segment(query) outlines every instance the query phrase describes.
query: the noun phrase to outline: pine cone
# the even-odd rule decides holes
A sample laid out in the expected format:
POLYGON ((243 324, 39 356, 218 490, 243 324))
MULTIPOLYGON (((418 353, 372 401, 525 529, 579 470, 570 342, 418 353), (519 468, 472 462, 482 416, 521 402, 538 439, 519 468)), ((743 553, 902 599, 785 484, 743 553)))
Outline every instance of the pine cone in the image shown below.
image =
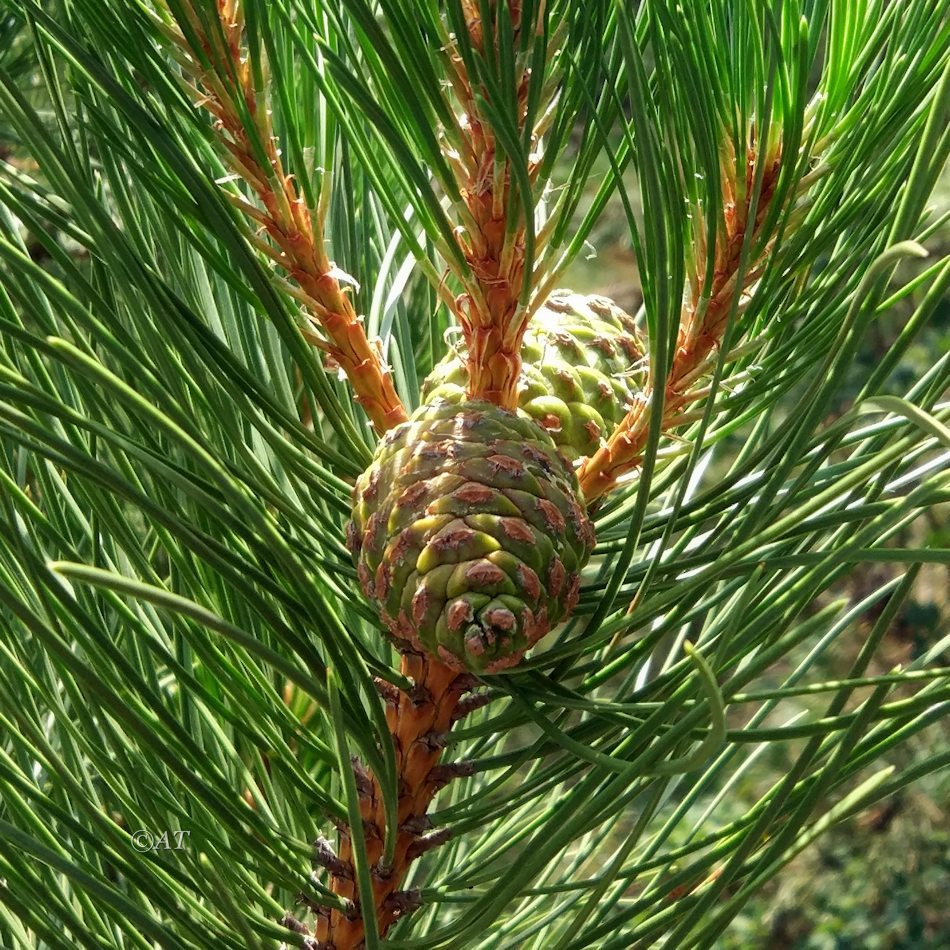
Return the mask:
POLYGON ((594 546, 594 532, 580 497, 577 479, 549 436, 530 420, 486 402, 437 401, 417 409, 409 421, 388 432, 354 490, 354 510, 347 534, 363 591, 378 607, 390 632, 455 669, 488 674, 515 665, 535 643, 568 615, 577 601, 580 573, 594 546))
MULTIPOLYGON (((527 332, 522 349, 523 374, 520 386, 519 409, 549 433, 563 454, 572 461, 592 455, 625 414, 641 385, 643 348, 632 318, 605 297, 584 295, 558 289, 535 315, 527 332)), ((422 387, 425 402, 441 399, 458 402, 464 401, 467 376, 464 353, 457 349, 436 365, 422 387)))

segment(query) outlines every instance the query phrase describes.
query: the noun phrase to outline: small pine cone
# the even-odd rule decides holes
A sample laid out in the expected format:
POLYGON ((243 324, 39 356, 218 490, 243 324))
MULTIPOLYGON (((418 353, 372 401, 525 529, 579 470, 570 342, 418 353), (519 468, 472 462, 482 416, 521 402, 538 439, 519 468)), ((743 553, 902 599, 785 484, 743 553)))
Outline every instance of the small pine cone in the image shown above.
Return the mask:
POLYGON ((530 420, 486 402, 437 402, 419 408, 409 421, 391 430, 379 444, 374 461, 357 482, 348 539, 364 593, 379 606, 383 620, 394 636, 409 641, 414 649, 435 655, 453 669, 490 673, 516 665, 531 647, 569 614, 577 601, 580 573, 594 546, 594 532, 580 496, 576 477, 549 437, 530 420))
MULTIPOLYGON (((593 455, 624 415, 643 383, 643 345, 632 318, 608 299, 560 290, 554 292, 533 317, 522 346, 523 373, 519 394, 519 411, 545 429, 565 456, 572 461, 593 455)), ((456 403, 464 400, 467 378, 464 353, 456 350, 435 366, 423 384, 423 399, 427 402, 443 398, 456 403)))

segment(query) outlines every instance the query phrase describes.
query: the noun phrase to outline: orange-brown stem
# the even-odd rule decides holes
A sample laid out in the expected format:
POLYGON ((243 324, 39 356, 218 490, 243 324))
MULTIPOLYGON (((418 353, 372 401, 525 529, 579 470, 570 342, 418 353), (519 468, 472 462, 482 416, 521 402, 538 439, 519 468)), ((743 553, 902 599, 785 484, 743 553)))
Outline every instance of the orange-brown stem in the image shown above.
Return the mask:
MULTIPOLYGON (((469 674, 461 674, 430 657, 412 652, 403 655, 400 671, 414 682, 411 691, 385 688, 386 713, 396 758, 398 823, 394 856, 390 867, 382 867, 385 825, 382 793, 377 778, 355 763, 367 853, 370 864, 375 918, 381 936, 413 906, 414 898, 399 891, 412 861, 445 839, 444 833, 430 830, 426 816, 435 793, 451 778, 469 771, 467 764, 439 765, 444 735, 448 733, 458 713, 460 701, 475 683, 469 674)), ((336 855, 320 862, 330 871, 330 890, 353 904, 351 916, 336 909, 320 915, 315 929, 319 947, 349 950, 361 947, 366 934, 354 872, 352 846, 347 828, 341 828, 336 855)))
POLYGON ((325 335, 315 342, 346 375, 360 403, 380 434, 408 418, 378 347, 369 341, 347 290, 337 278, 324 249, 322 227, 293 178, 284 168, 266 104, 255 89, 252 65, 242 43, 244 24, 237 0, 217 0, 223 38, 206 36, 199 17, 187 6, 189 32, 197 38, 200 49, 193 49, 183 33, 175 34, 174 40, 187 57, 183 65, 196 83, 195 98, 215 119, 214 127, 230 165, 257 196, 261 208, 235 198, 235 202, 274 244, 267 252, 301 288, 293 295, 303 303, 311 320, 325 335), (207 68, 201 64, 206 57, 213 65, 207 68))
POLYGON ((518 384, 521 371, 520 338, 514 344, 505 339, 504 334, 495 326, 476 328, 469 336, 467 355, 468 363, 468 398, 482 399, 508 409, 516 409, 518 402, 518 384))
POLYGON ((523 223, 518 223, 511 234, 506 234, 506 216, 509 210, 510 175, 506 159, 503 175, 495 175, 495 145, 492 135, 474 120, 470 126, 472 150, 481 159, 475 180, 466 182, 462 191, 474 225, 460 242, 473 274, 476 290, 462 299, 458 310, 467 344, 468 394, 471 399, 483 399, 509 409, 517 406, 517 390, 521 367, 520 350, 527 322, 518 316, 518 304, 523 282, 525 260, 523 223))
MULTIPOLYGON (((670 370, 666 378, 662 428, 667 432, 683 423, 684 410, 691 400, 691 393, 712 355, 724 337, 739 275, 739 269, 746 230, 750 227, 756 232, 765 216, 778 178, 780 155, 776 153, 765 168, 754 221, 747 221, 755 166, 755 154, 750 148, 746 162, 745 203, 737 208, 734 202, 734 188, 728 188, 725 196, 722 234, 714 252, 712 286, 708 306, 701 308, 698 292, 701 280, 693 280, 681 313, 677 344, 670 370)), ((588 503, 611 491, 620 477, 638 466, 647 442, 651 415, 651 397, 655 390, 655 382, 618 425, 605 444, 583 464, 578 474, 581 488, 588 503)), ((756 265, 741 278, 747 285, 760 271, 756 265)))
MULTIPOLYGON (((454 165, 467 213, 465 227, 457 231, 459 246, 468 263, 471 274, 457 308, 467 346, 468 396, 512 409, 516 407, 521 366, 520 349, 528 322, 526 312, 518 307, 525 279, 525 241, 526 215, 533 214, 533 208, 525 206, 522 195, 513 193, 511 159, 500 154, 490 122, 481 114, 479 100, 461 55, 448 51, 453 83, 465 119, 457 131, 465 143, 454 165)), ((474 0, 462 0, 471 43, 478 52, 499 44, 494 18, 495 3, 488 3, 493 15, 491 22, 482 23, 482 6, 474 0)), ((518 90, 518 124, 526 122, 530 72, 523 68, 516 82, 518 90)), ((517 48, 522 27, 520 3, 508 3, 507 15, 511 20, 511 40, 517 48)), ((538 163, 529 161, 528 177, 533 181, 538 163)))

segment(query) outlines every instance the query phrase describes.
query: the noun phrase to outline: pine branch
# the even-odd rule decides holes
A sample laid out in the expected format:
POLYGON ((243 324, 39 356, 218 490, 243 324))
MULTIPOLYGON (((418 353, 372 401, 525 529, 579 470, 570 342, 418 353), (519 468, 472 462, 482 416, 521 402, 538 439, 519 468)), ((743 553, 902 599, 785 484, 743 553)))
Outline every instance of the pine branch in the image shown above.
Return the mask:
MULTIPOLYGON (((187 53, 182 65, 194 78, 193 99, 215 117, 215 128, 232 167, 257 195, 264 209, 258 209, 236 196, 232 201, 266 233, 278 250, 272 253, 256 234, 252 243, 283 267, 300 288, 284 287, 306 307, 330 339, 323 347, 343 368, 379 432, 406 418, 391 384, 391 376, 367 355, 365 334, 321 247, 322 221, 314 220, 281 162, 264 100, 254 87, 250 58, 240 46, 244 25, 239 5, 233 0, 222 0, 218 9, 226 45, 222 57, 191 8, 188 25, 201 42, 200 52, 189 44, 183 31, 172 36, 187 53), (199 65, 204 56, 233 74, 257 137, 253 140, 219 69, 210 70, 199 65), (257 144, 265 147, 266 165, 255 155, 257 144)), ((399 827, 392 863, 384 867, 385 812, 377 778, 355 761, 368 858, 373 868, 372 883, 378 932, 383 935, 415 902, 398 890, 411 862, 446 839, 441 833, 427 834, 426 814, 435 793, 462 769, 439 766, 443 736, 459 717, 457 706, 474 681, 432 658, 408 652, 403 655, 402 672, 416 684, 410 693, 400 691, 387 705, 387 718, 397 761, 399 827)), ((462 84, 469 114, 465 201, 472 216, 471 243, 460 242, 475 273, 478 292, 467 297, 469 309, 459 314, 472 341, 485 341, 488 352, 494 344, 492 333, 509 325, 521 289, 524 260, 524 224, 506 235, 512 185, 507 167, 499 174, 499 155, 490 125, 481 121, 470 85, 462 84)), ((335 907, 317 915, 316 944, 341 950, 362 945, 366 930, 357 890, 350 830, 342 823, 337 854, 319 845, 315 859, 329 871, 330 891, 344 899, 343 910, 335 907)), ((505 347, 513 361, 480 358, 492 378, 514 394, 520 370, 519 348, 528 321, 505 347)), ((475 10, 468 16, 476 45, 483 43, 475 10)), ((526 82, 518 95, 524 108, 526 82)))
POLYGON ((380 434, 408 418, 395 388, 391 371, 384 363, 381 342, 368 340, 361 317, 356 313, 346 282, 353 282, 328 259, 324 245, 325 201, 318 210, 310 209, 292 174, 286 172, 273 129, 266 94, 255 79, 255 69, 267 71, 263 53, 257 62, 243 42, 245 27, 242 5, 238 0, 218 0, 219 31, 208 32, 191 2, 182 4, 185 20, 175 27, 161 21, 161 30, 173 45, 182 70, 193 82, 184 84, 195 103, 213 115, 215 132, 227 162, 260 200, 260 209, 229 191, 228 198, 269 238, 270 244, 254 233, 250 242, 278 264, 295 283, 285 282, 284 289, 300 302, 323 337, 308 333, 308 339, 328 354, 328 368, 340 367, 349 379, 358 400, 380 434))
POLYGON ((545 61, 550 65, 558 39, 547 37, 545 4, 534 5, 532 21, 523 24, 521 3, 487 3, 492 20, 485 22, 481 16, 487 5, 470 0, 461 3, 467 40, 445 38, 445 57, 452 88, 462 113, 457 129, 443 130, 443 147, 456 178, 466 212, 456 231, 457 241, 472 274, 455 306, 467 344, 468 396, 511 408, 517 406, 522 341, 530 319, 529 296, 537 281, 533 269, 533 192, 541 165, 540 141, 558 94, 559 69, 550 69, 545 76, 531 76, 529 36, 545 42, 545 61), (498 98, 506 80, 513 89, 513 110, 505 117, 491 103, 498 98), (512 75, 488 81, 493 65, 510 57, 514 60, 512 75), (534 108, 532 85, 545 80, 539 107, 534 108), (526 141, 530 148, 525 164, 515 150, 526 141))
MULTIPOLYGON (((641 199, 628 213, 652 339, 670 341, 652 391, 683 400, 664 437, 686 436, 642 491, 601 510, 601 568, 584 578, 575 624, 495 689, 502 710, 452 726, 486 699, 437 662, 409 653, 401 666, 413 689, 380 688, 387 706, 370 701, 378 626, 359 597, 338 536, 357 453, 339 454, 294 419, 299 344, 253 316, 261 297, 242 291, 257 262, 222 250, 243 245, 236 215, 205 215, 175 149, 204 154, 204 134, 155 51, 154 34, 127 0, 72 0, 61 8, 26 0, 38 62, 14 84, 0 17, 0 136, 37 177, 0 164, 0 616, 10 635, 0 638, 0 840, 0 944, 17 948, 144 941, 159 946, 369 946, 420 903, 412 861, 425 852, 426 907, 410 923, 423 944, 549 946, 713 945, 750 894, 826 827, 948 765, 923 742, 945 720, 950 689, 938 626, 906 671, 890 673, 890 650, 865 666, 888 624, 866 631, 909 563, 950 563, 927 520, 945 498, 948 358, 905 362, 950 285, 945 260, 860 307, 869 263, 894 240, 930 241, 944 216, 921 217, 947 151, 947 78, 934 95, 948 36, 938 0, 891 5, 862 0, 807 11, 716 2, 687 10, 670 0, 639 6, 547 0, 551 23, 570 23, 569 60, 590 65, 561 81, 553 42, 499 26, 517 1, 466 5, 468 17, 491 9, 492 29, 449 22, 463 70, 444 71, 437 18, 462 6, 387 0, 245 2, 249 24, 232 51, 214 0, 190 0, 205 32, 182 15, 175 47, 201 109, 226 108, 248 137, 227 159, 249 186, 225 185, 277 287, 311 310, 313 346, 333 347, 318 318, 326 303, 294 276, 279 238, 304 193, 314 242, 325 229, 346 269, 368 276, 382 321, 391 316, 407 393, 444 327, 435 299, 391 278, 409 252, 429 280, 451 259, 444 295, 485 299, 441 212, 473 234, 471 211, 459 193, 481 166, 452 118, 465 95, 492 136, 509 225, 531 235, 514 170, 528 168, 532 194, 540 196, 552 158, 577 127, 576 101, 598 102, 599 129, 570 160, 570 210, 625 112, 630 153, 616 152, 587 222, 627 167, 636 167, 641 199), (760 157, 755 172, 759 212, 748 222, 748 176, 718 169, 723 127, 744 161, 745 128, 802 129, 823 162, 811 170, 790 133, 777 185, 760 157), (320 148, 326 127, 314 104, 341 124, 333 181, 357 185, 325 218, 327 180, 314 197, 298 156, 320 148), (701 765, 710 706, 677 645, 700 643, 731 714, 723 746, 701 765), (863 329, 898 302, 900 326, 851 411, 863 329), (192 827, 196 853, 142 858, 131 834, 192 827), (639 97, 616 99, 630 71, 599 16, 608 6, 642 60, 639 97), (717 409, 707 440, 742 438, 706 472, 688 425, 717 409), (536 85, 519 125, 518 86, 499 84, 533 42, 536 85), (684 219, 711 195, 734 206, 709 242, 684 219), (866 783, 869 765, 904 748, 914 761, 866 783), (478 772, 435 810, 437 789, 478 760, 478 772), (282 165, 260 90, 282 110, 273 125, 293 150, 282 165), (532 170, 530 133, 548 123, 543 167, 532 170), (284 914, 306 884, 314 922, 284 914), (770 748, 784 750, 780 775, 760 770, 770 748), (750 799, 732 793, 747 774, 764 784, 750 799), (323 822, 340 828, 339 841, 311 844, 323 822), (836 347, 842 325, 861 311, 846 347, 836 347), (727 346, 728 380, 710 373, 727 346), (390 138, 369 139, 377 120, 390 138)), ((513 307, 513 324, 546 301, 547 278, 591 231, 557 209, 535 238, 535 264, 513 307)), ((648 418, 643 467, 652 463, 659 420, 648 418)), ((333 440, 348 429, 328 411, 324 428, 333 440)))
MULTIPOLYGON (((400 690, 386 684, 380 691, 386 701, 386 715, 393 741, 397 767, 398 827, 393 858, 388 866, 384 860, 385 813, 383 794, 376 777, 359 762, 354 761, 368 859, 372 868, 372 884, 375 907, 367 911, 376 915, 378 931, 383 936, 398 919, 418 905, 411 894, 398 890, 414 860, 448 840, 446 831, 432 831, 426 815, 436 793, 453 778, 470 772, 466 763, 439 766, 445 735, 468 708, 463 705, 463 698, 477 682, 469 674, 462 674, 425 655, 404 651, 400 671, 414 683, 410 690, 400 690)), ((354 950, 363 944, 365 926, 355 881, 352 840, 346 824, 340 825, 339 846, 334 854, 325 843, 317 843, 316 862, 329 872, 329 889, 347 902, 350 914, 334 908, 317 916, 316 935, 321 945, 341 950, 354 950)))
MULTIPOLYGON (((740 189, 733 175, 724 170, 723 217, 711 255, 706 253, 704 233, 698 234, 694 259, 713 269, 709 297, 703 295, 706 273, 694 275, 686 288, 673 360, 666 378, 662 428, 666 434, 691 421, 693 417, 685 411, 698 397, 697 384, 711 369, 711 358, 724 339, 738 284, 740 294, 746 292, 760 275, 762 265, 770 250, 768 243, 752 266, 740 272, 743 247, 751 230, 749 246, 762 246, 761 224, 769 215, 771 199, 777 183, 781 165, 781 155, 778 149, 764 156, 765 165, 753 219, 749 221, 752 202, 757 155, 755 149, 750 146, 745 164, 745 179, 740 189)), ((579 477, 585 498, 590 502, 610 491, 622 476, 637 467, 647 442, 651 417, 652 397, 656 390, 656 381, 651 371, 645 390, 599 451, 582 464, 579 477)))

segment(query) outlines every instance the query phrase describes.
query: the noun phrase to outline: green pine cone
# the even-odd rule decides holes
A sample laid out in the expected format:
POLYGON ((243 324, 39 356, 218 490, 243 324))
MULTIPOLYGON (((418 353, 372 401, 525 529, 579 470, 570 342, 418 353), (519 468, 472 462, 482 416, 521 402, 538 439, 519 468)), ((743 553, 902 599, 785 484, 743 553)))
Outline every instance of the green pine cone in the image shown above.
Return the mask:
POLYGON ((364 594, 377 605, 390 632, 457 669, 486 674, 514 666, 537 641, 568 616, 577 601, 580 573, 594 546, 594 531, 580 496, 576 477, 549 436, 528 419, 485 402, 435 402, 417 409, 409 421, 391 430, 379 443, 374 460, 355 485, 353 515, 346 534, 364 594))
MULTIPOLYGON (((606 298, 557 290, 536 313, 527 332, 522 349, 523 369, 518 409, 547 431, 564 455, 572 461, 592 455, 623 417, 641 386, 643 347, 632 318, 606 298)), ((423 401, 443 399, 458 403, 464 400, 467 377, 464 353, 454 350, 435 366, 423 385, 423 401)))

